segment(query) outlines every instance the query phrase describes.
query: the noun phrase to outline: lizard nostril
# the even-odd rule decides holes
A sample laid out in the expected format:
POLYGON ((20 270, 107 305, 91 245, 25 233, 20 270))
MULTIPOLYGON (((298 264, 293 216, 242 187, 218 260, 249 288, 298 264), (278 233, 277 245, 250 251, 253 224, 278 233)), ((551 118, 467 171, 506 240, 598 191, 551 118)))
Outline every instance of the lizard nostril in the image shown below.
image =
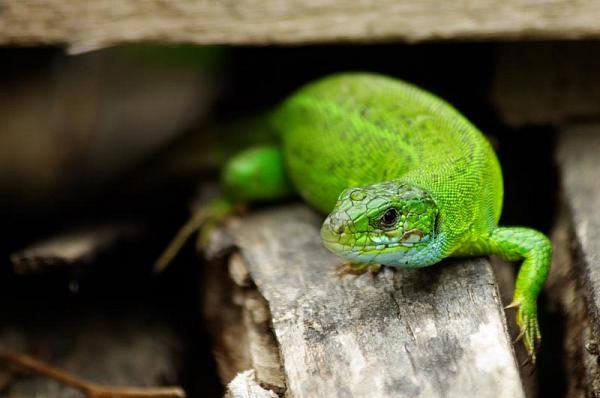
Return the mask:
POLYGON ((341 226, 337 228, 337 232, 338 234, 342 234, 344 232, 344 228, 345 227, 341 226))

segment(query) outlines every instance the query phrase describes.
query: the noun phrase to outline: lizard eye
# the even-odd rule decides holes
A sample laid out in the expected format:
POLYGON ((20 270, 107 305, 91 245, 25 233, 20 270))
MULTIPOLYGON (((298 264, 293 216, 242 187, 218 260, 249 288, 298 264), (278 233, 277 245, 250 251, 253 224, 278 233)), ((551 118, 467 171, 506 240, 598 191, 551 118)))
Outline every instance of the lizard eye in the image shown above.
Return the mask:
POLYGON ((398 212, 395 208, 391 208, 387 210, 386 210, 384 214, 381 216, 380 221, 380 225, 384 228, 389 228, 394 227, 398 219, 398 212))

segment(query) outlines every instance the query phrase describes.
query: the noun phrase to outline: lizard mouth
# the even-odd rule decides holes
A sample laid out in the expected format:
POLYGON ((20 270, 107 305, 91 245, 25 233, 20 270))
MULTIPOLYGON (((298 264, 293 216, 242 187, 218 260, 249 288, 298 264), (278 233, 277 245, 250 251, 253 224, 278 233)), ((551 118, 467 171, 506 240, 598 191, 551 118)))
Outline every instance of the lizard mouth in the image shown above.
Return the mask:
POLYGON ((347 247, 340 242, 340 236, 330 230, 330 228, 323 226, 320 233, 323 244, 326 248, 332 252, 337 253, 347 251, 347 247))
POLYGON ((418 242, 408 242, 402 241, 382 243, 372 243, 364 245, 359 244, 351 245, 342 243, 343 234, 341 235, 334 231, 327 225, 324 224, 321 230, 321 238, 324 246, 334 253, 347 252, 356 252, 356 253, 368 251, 369 252, 376 252, 399 247, 406 247, 408 248, 413 246, 418 242))
POLYGON ((324 222, 321 228, 320 233, 321 238, 324 243, 328 244, 337 245, 341 245, 340 240, 341 236, 335 231, 331 228, 328 222, 324 222))

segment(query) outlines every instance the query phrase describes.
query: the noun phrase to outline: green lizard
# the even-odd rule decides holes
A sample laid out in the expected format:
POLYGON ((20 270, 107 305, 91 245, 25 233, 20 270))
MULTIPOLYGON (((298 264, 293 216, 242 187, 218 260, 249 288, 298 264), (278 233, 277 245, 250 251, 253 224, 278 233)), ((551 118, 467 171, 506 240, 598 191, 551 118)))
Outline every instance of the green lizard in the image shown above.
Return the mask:
POLYGON ((275 199, 297 193, 312 206, 328 215, 321 228, 322 241, 329 250, 349 261, 350 269, 359 273, 374 264, 402 267, 422 267, 434 264, 447 257, 479 256, 493 254, 510 261, 524 260, 517 277, 513 301, 508 307, 517 307, 516 319, 524 345, 533 361, 541 338, 537 317, 537 297, 548 274, 552 249, 548 238, 536 230, 520 227, 498 227, 503 198, 503 184, 500 166, 491 146, 482 134, 464 117, 446 102, 417 87, 388 77, 365 73, 345 73, 330 76, 309 84, 284 101, 271 115, 270 121, 279 139, 279 144, 251 148, 232 158, 223 170, 222 181, 226 195, 198 213, 180 233, 174 244, 159 261, 159 268, 167 263, 187 236, 200 226, 204 237, 213 225, 231 213, 236 204, 275 199))

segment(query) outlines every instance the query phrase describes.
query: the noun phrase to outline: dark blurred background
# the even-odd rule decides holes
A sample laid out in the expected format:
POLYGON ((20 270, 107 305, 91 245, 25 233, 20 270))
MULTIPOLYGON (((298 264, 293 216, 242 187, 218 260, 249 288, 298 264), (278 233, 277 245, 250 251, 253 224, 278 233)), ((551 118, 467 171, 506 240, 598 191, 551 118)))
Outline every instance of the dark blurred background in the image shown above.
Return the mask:
MULTIPOLYGON (((71 57, 58 48, 0 48, 0 218, 2 222, 0 245, 0 308, 2 328, 39 332, 48 329, 60 335, 82 321, 125 325, 134 313, 138 323, 166 322, 181 344, 178 354, 182 363, 175 381, 181 380, 192 396, 220 396, 222 392, 210 351, 210 339, 204 327, 200 310, 202 263, 188 244, 170 269, 158 278, 151 274, 152 263, 189 214, 189 206, 204 181, 214 180, 224 159, 237 148, 253 140, 254 129, 241 127, 245 121, 267 110, 303 83, 330 73, 357 70, 379 72, 405 79, 431 91, 453 104, 489 136, 500 157, 505 177, 505 204, 503 223, 527 225, 547 232, 552 224, 556 194, 556 179, 553 160, 554 130, 543 122, 515 126, 502 118, 494 104, 494 96, 501 95, 502 87, 496 86, 501 43, 453 43, 446 44, 351 46, 266 47, 125 46, 71 57), (135 224, 136 234, 84 266, 64 267, 22 275, 14 270, 9 257, 39 241, 70 230, 115 222, 135 224)), ((563 388, 561 378, 546 370, 546 389, 563 388)), ((545 326, 545 348, 552 347, 551 329, 545 326)), ((541 355, 552 355, 548 348, 541 355)))

